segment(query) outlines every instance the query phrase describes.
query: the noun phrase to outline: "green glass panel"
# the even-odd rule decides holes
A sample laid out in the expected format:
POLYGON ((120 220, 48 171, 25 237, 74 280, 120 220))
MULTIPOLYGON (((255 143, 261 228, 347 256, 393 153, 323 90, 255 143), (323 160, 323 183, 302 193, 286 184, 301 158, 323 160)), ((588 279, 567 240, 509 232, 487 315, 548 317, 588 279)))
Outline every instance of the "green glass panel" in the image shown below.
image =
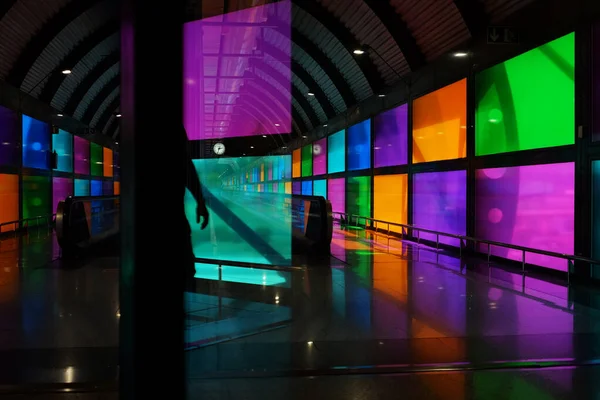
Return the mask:
POLYGON ((90 153, 91 163, 91 176, 103 176, 103 151, 102 146, 95 143, 91 143, 91 149, 90 153))
POLYGON ((302 161, 301 165, 301 169, 302 177, 308 177, 312 176, 313 170, 312 147, 312 145, 307 145, 302 148, 301 157, 302 161))
MULTIPOLYGON (((22 211, 24 219, 42 216, 46 216, 51 213, 51 182, 49 177, 43 176, 25 176, 22 177, 22 211)), ((31 221, 28 225, 34 225, 35 221, 31 221)))
MULTIPOLYGON (((349 214, 367 217, 371 216, 371 176, 362 176, 360 177, 352 177, 347 179, 346 192, 346 209, 349 214)), ((361 225, 365 223, 362 220, 361 225)))
POLYGON ((476 76, 476 156, 573 144, 574 140, 574 116, 575 90, 574 86, 575 64, 575 34, 572 33, 483 71, 476 76))

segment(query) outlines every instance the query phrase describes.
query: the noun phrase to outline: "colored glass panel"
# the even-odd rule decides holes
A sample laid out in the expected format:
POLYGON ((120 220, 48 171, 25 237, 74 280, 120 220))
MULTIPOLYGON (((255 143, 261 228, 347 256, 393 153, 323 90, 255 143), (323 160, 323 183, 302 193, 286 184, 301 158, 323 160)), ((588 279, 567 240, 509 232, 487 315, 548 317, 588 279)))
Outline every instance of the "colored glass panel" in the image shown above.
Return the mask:
POLYGON ((113 177, 114 166, 113 165, 113 152, 112 150, 107 148, 103 148, 103 175, 106 177, 113 177))
POLYGON ((22 154, 23 158, 22 163, 24 167, 40 169, 49 169, 50 135, 50 130, 48 124, 24 115, 22 117, 22 154))
MULTIPOLYGON (((476 236, 489 240, 567 254, 574 254, 574 163, 562 163, 502 168, 481 169, 476 172, 476 236)), ((541 255, 528 253, 525 259, 528 263, 563 271, 567 270, 567 261, 541 255)), ((492 255, 518 260, 522 260, 522 252, 492 245, 491 251, 492 255)))
MULTIPOLYGON (((413 210, 413 226, 446 233, 466 235, 466 171, 449 171, 447 172, 440 172, 418 173, 413 176, 413 196, 412 200, 413 210)), ((440 236, 440 243, 458 246, 460 240, 440 236)), ((426 233, 421 233, 421 239, 435 241, 437 235, 426 233)))
MULTIPOLYGON (((374 177, 374 219, 382 221, 391 222, 401 224, 407 224, 408 186, 408 176, 405 174, 396 174, 394 175, 380 175, 374 177)), ((389 226, 390 231, 399 233, 403 230, 401 227, 389 226)), ((389 227, 385 224, 377 224, 378 228, 385 229, 389 227)))
POLYGON ((339 212, 344 213, 346 209, 346 185, 345 178, 338 178, 336 179, 329 179, 328 182, 327 194, 328 194, 327 198, 331 203, 333 212, 339 212))
POLYGON ((74 182, 74 195, 77 196, 89 196, 90 194, 90 181, 87 179, 75 179, 74 182))
POLYGON ((69 178, 59 177, 54 177, 52 181, 52 191, 53 195, 52 212, 57 212, 57 207, 59 202, 64 200, 68 197, 73 195, 74 191, 73 184, 73 180, 69 178))
POLYGON ((284 188, 284 192, 287 194, 292 194, 292 183, 290 182, 285 182, 284 188))
POLYGON ((5 107, 0 106, 0 165, 7 166, 18 166, 20 162, 20 156, 19 139, 20 132, 19 125, 21 121, 17 112, 5 107))
POLYGON ((407 164, 408 156, 407 148, 408 132, 408 105, 406 104, 380 114, 373 118, 374 138, 374 168, 402 165, 407 164))
POLYGON ((260 182, 264 182, 265 178, 265 168, 264 164, 261 164, 260 167, 260 182))
POLYGON ((103 194, 102 190, 103 188, 102 181, 98 180, 91 180, 90 183, 90 195, 93 196, 102 196, 103 194))
MULTIPOLYGON (((0 174, 0 223, 10 222, 19 220, 19 176, 10 174, 0 174)), ((3 226, 1 229, 2 232, 13 230, 14 226, 3 226)))
POLYGON ((79 174, 88 175, 90 174, 90 142, 75 135, 74 140, 74 165, 75 173, 79 174))
POLYGON ((366 169, 371 167, 371 121, 370 119, 354 125, 347 129, 347 151, 348 155, 347 162, 347 171, 366 169))
POLYGON ((102 191, 103 195, 107 196, 108 195, 113 195, 114 186, 112 180, 108 181, 103 181, 103 186, 102 191))
POLYGON ((292 177, 294 178, 301 177, 301 149, 297 149, 292 152, 292 177))
POLYGON ((464 79, 459 81, 414 100, 413 105, 413 163, 429 162, 462 158, 466 157, 466 131, 467 107, 466 103, 467 91, 467 81, 464 79))
POLYGON ((346 167, 345 156, 345 146, 346 140, 345 135, 345 131, 342 130, 328 137, 328 142, 327 147, 328 155, 327 159, 328 167, 328 173, 334 173, 341 172, 345 171, 346 167))
POLYGON ((295 194, 301 194, 302 192, 302 182, 300 181, 296 181, 292 182, 292 193, 295 194))
POLYGON ((312 145, 307 145, 302 148, 302 162, 301 169, 302 177, 308 177, 312 176, 313 172, 312 148, 312 145))
POLYGON ((120 177, 120 173, 119 156, 119 152, 115 151, 113 151, 113 175, 115 179, 119 179, 120 177))
POLYGON ((482 155, 574 144, 575 115, 575 87, 574 83, 575 67, 575 34, 572 33, 481 72, 476 77, 476 112, 475 139, 476 155, 482 155))
POLYGON ((315 180, 313 183, 313 195, 316 196, 321 196, 327 198, 327 181, 323 179, 321 180, 315 180))
POLYGON ((73 135, 61 129, 58 134, 52 134, 52 145, 53 149, 57 154, 57 166, 56 170, 64 172, 73 172, 73 135))
POLYGON ((359 177, 353 177, 347 178, 346 197, 346 210, 348 214, 369 217, 371 216, 371 176, 361 176, 359 177))
POLYGON ((95 143, 90 143, 90 170, 91 168, 90 174, 93 176, 103 176, 103 147, 95 143))
POLYGON ((327 138, 323 138, 313 144, 313 175, 323 175, 327 173, 327 138))
POLYGON ((49 177, 43 176, 34 176, 24 175, 22 178, 22 211, 24 219, 48 215, 51 211, 51 182, 49 177))
POLYGON ((302 195, 312 196, 313 194, 313 181, 303 181, 302 184, 302 195))
POLYGON ((120 195, 120 182, 116 181, 114 182, 113 193, 115 195, 120 195))

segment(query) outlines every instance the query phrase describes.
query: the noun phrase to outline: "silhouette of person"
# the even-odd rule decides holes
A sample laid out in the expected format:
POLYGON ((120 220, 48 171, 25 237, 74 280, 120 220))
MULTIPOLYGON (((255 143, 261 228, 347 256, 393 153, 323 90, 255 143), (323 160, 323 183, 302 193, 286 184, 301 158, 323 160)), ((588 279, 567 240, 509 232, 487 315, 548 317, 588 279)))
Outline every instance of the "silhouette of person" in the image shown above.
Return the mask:
POLYGON ((184 255, 185 283, 185 291, 195 291, 195 283, 194 279, 195 271, 195 257, 193 249, 190 226, 185 214, 183 203, 185 195, 185 187, 189 190, 196 201, 196 223, 202 222, 201 229, 205 229, 209 221, 209 215, 202 189, 202 185, 192 160, 189 141, 184 127, 182 125, 179 137, 181 144, 181 148, 185 151, 180 160, 186 165, 181 164, 182 175, 186 185, 182 185, 184 191, 181 194, 182 205, 180 213, 181 238, 184 242, 186 247, 184 255))

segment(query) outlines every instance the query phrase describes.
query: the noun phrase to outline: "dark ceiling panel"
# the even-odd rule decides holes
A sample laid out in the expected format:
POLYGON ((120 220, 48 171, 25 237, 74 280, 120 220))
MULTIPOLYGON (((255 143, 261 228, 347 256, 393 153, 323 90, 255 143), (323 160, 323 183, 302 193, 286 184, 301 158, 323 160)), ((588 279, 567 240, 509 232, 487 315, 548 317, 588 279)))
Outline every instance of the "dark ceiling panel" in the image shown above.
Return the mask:
POLYGON ((466 26, 473 38, 478 37, 486 28, 490 21, 490 17, 486 13, 484 4, 479 0, 454 0, 454 3, 459 11, 466 26))
MULTIPOLYGON (((358 40, 346 26, 316 0, 295 0, 294 3, 295 4, 323 25, 337 38, 347 51, 358 64, 368 82, 373 92, 379 92, 385 85, 385 84, 376 66, 369 57, 353 57, 353 51, 361 46, 358 40)), ((355 105, 356 101, 352 103, 346 102, 347 106, 355 105)), ((385 1, 383 0, 374 0, 377 1, 385 1)))
MULTIPOLYGON (((106 130, 106 135, 112 137, 116 140, 115 134, 120 125, 120 118, 113 118, 111 122, 109 124, 106 130)), ((117 111, 119 107, 118 107, 113 111, 115 112, 117 111)))
POLYGON ((117 50, 108 55, 93 67, 77 87, 73 93, 72 93, 63 110, 64 114, 72 116, 91 86, 109 69, 119 62, 120 58, 120 52, 117 50))
MULTIPOLYGON (((110 117, 110 116, 114 114, 115 110, 119 107, 120 103, 120 96, 117 97, 111 101, 103 112, 100 116, 96 125, 96 128, 101 131, 105 129, 110 117)), ((101 98, 103 102, 106 98, 106 96, 101 97, 99 96, 96 98, 101 98)), ((114 88, 107 93, 110 94, 114 88)), ((109 86, 108 84, 105 88, 109 86)), ((93 118, 93 113, 92 116, 93 118)))
MULTIPOLYGON (((117 19, 109 22, 85 38, 76 45, 60 63, 61 67, 71 69, 82 59, 99 44, 119 30, 120 25, 117 19)), ((66 77, 66 75, 60 74, 52 74, 44 86, 39 97, 40 100, 46 103, 50 103, 54 97, 60 86, 66 77)))
POLYGON ((4 16, 12 7, 17 1, 18 0, 4 0, 0 1, 0 21, 4 16))
POLYGON ((65 6, 48 22, 44 25, 40 31, 35 34, 12 67, 6 79, 8 83, 16 87, 20 88, 27 74, 42 52, 61 31, 69 24, 82 14, 102 0, 73 0, 65 6))
POLYGON ((420 49, 415 39, 409 30, 406 24, 391 5, 388 0, 363 0, 366 4, 374 13, 382 23, 394 39, 403 54, 406 61, 412 71, 416 70, 424 66, 426 62, 425 56, 420 49))
POLYGON ((82 122, 89 125, 97 112, 99 108, 104 101, 115 89, 119 87, 120 83, 120 73, 111 79, 95 96, 88 106, 84 113, 82 118, 82 122))

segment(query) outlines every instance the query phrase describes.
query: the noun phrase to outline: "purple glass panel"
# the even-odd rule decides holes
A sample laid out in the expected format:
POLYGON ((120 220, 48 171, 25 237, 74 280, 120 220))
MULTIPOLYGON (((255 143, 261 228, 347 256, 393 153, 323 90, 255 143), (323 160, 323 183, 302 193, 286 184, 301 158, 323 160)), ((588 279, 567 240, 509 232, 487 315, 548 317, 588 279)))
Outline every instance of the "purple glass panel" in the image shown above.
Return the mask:
POLYGON ((327 198, 331 203, 332 207, 332 211, 344 213, 345 211, 345 199, 346 189, 345 178, 339 178, 335 179, 328 179, 328 185, 327 198))
POLYGON ((327 173, 327 138, 324 138, 314 143, 313 148, 313 175, 321 175, 327 173))
POLYGON ((189 140, 196 140, 283 133, 291 133, 291 3, 287 0, 186 23, 184 27, 184 123, 189 140), (277 43, 277 52, 261 51, 266 43, 277 43), (278 65, 271 70, 264 71, 267 65, 278 65), (265 90, 265 86, 271 87, 275 90, 265 90))
POLYGON ((292 182, 292 194, 302 194, 302 182, 300 181, 296 181, 292 182))
POLYGON ((18 113, 5 107, 0 107, 0 165, 7 166, 18 166, 20 159, 20 150, 18 145, 20 132, 19 128, 20 120, 18 113))
POLYGON ((119 156, 119 152, 117 151, 113 151, 113 177, 114 177, 116 181, 118 181, 120 177, 120 169, 119 156))
MULTIPOLYGON (((466 235, 466 171, 457 171, 422 173, 413 175, 413 224, 417 227, 448 233, 466 235)), ((440 236, 440 243, 456 246, 460 245, 459 240, 440 236)), ((436 241, 436 234, 421 233, 421 239, 436 241)))
MULTIPOLYGON (((552 164, 478 170, 476 176, 476 236, 495 241, 561 253, 574 254, 574 163, 552 164)), ((537 265, 563 271, 567 270, 567 261, 536 254, 526 254, 526 262, 537 265)), ((522 260, 522 252, 493 246, 491 252, 495 255, 515 260, 522 260)))
POLYGON ((378 115, 373 119, 375 140, 374 141, 374 168, 402 165, 407 164, 407 148, 408 116, 408 105, 406 104, 393 109, 378 115))
POLYGON ((76 136, 74 138, 74 165, 76 174, 82 174, 89 175, 90 171, 90 143, 86 140, 80 137, 76 136))
POLYGON ((108 181, 103 181, 103 187, 102 191, 103 195, 112 195, 114 190, 114 185, 112 180, 108 181))
POLYGON ((58 177, 54 177, 52 182, 53 204, 52 213, 56 212, 58 203, 65 200, 69 196, 73 196, 73 183, 72 179, 68 178, 58 177))

